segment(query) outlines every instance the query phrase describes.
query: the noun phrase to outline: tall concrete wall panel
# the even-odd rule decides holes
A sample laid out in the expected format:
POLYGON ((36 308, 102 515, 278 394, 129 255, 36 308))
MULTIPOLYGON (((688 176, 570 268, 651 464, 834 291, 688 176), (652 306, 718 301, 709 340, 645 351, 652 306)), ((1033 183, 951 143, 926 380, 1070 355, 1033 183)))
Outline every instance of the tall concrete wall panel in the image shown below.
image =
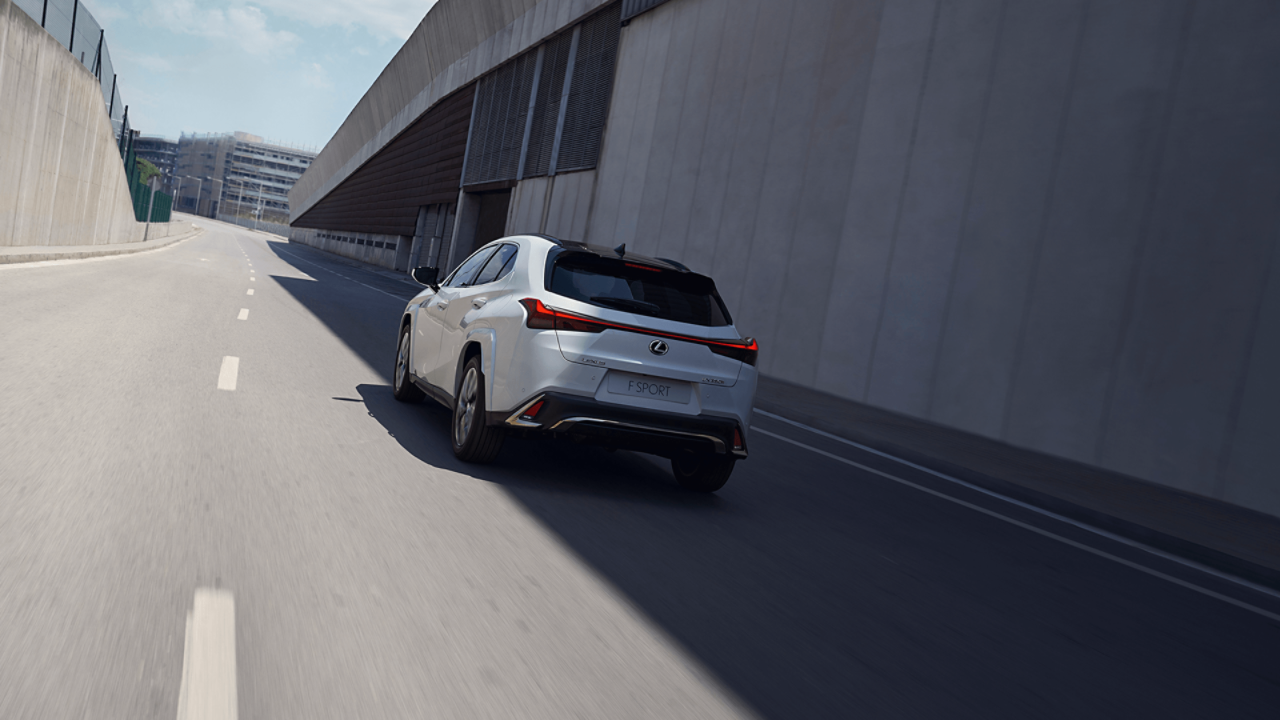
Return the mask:
POLYGON ((596 175, 595 171, 582 171, 554 176, 550 201, 547 205, 547 220, 545 232, 553 236, 576 241, 585 241, 594 191, 596 175))
POLYGON ((135 222, 126 179, 97 79, 29 16, 8 0, 0 0, 0 117, 0 245, 21 246, 76 245, 135 242, 142 240, 143 226, 135 222))
POLYGON ((884 298, 893 237, 900 217, 899 208, 917 128, 914 120, 917 115, 933 45, 933 35, 939 10, 934 0, 894 2, 884 8, 874 32, 876 40, 854 154, 846 158, 851 170, 850 194, 837 206, 845 212, 828 209, 843 225, 839 235, 823 244, 815 238, 808 244, 834 246, 835 261, 825 288, 815 282, 812 292, 826 292, 825 304, 821 295, 813 307, 826 307, 817 348, 801 339, 801 350, 816 357, 816 374, 793 373, 789 377, 839 395, 864 400, 884 298))
POLYGON ((1229 436, 1229 447, 1214 495, 1248 507, 1280 508, 1280 482, 1261 480, 1275 477, 1275 468, 1280 466, 1280 444, 1277 440, 1277 429, 1280 425, 1280 374, 1276 370, 1280 365, 1280 252, 1273 248, 1268 263, 1269 269, 1264 299, 1254 319, 1256 330, 1247 362, 1248 368, 1233 403, 1237 408, 1234 430, 1229 436))
POLYGON ((1256 324, 1269 262, 1280 230, 1280 134, 1276 130, 1279 114, 1280 16, 1274 3, 1238 2, 1192 5, 1181 40, 1173 84, 1172 106, 1163 135, 1162 166, 1152 190, 1152 208, 1140 262, 1133 276, 1129 323, 1117 360, 1115 384, 1100 460, 1134 474, 1159 476, 1180 487, 1200 492, 1211 492, 1238 413, 1233 399, 1245 377, 1249 349, 1260 330, 1256 324))
MULTIPOLYGON (((956 191, 955 224, 945 234, 957 242, 953 262, 936 277, 941 302, 934 354, 920 361, 921 404, 915 413, 996 437, 1003 435, 1014 367, 1017 362, 1038 251, 1042 246, 1047 210, 1063 148, 1060 142, 1082 35, 1084 4, 1073 0, 1036 4, 1010 3, 992 24, 1000 41, 985 63, 987 72, 967 89, 982 100, 982 111, 974 115, 979 132, 970 158, 946 186, 956 191)), ((893 354, 888 354, 886 368, 893 364, 893 354)))
POLYGON ((513 191, 506 227, 507 234, 540 233, 568 240, 583 241, 587 234, 587 226, 592 207, 596 175, 595 171, 582 171, 547 177, 528 178, 519 182, 513 191))
POLYGON ((934 0, 674 0, 634 19, 622 32, 614 95, 590 206, 587 240, 674 258, 714 275, 741 329, 762 341, 762 372, 918 417, 1279 514, 1280 410, 1280 201, 1280 13, 1266 0, 1213 3, 1173 0, 1104 3, 1068 0, 942 2, 934 0))
POLYGON ((514 189, 508 211, 506 230, 507 234, 535 234, 544 232, 544 212, 551 178, 543 176, 521 180, 514 189))
POLYGON ((1188 3, 1155 2, 1100 4, 1090 6, 1074 71, 1075 80, 1064 122, 1057 170, 1028 300, 1019 362, 1010 382, 1006 438, 1012 442, 1096 462, 1119 343, 1125 331, 1123 309, 1150 211, 1149 194, 1162 157, 1161 128, 1168 116, 1179 41, 1188 3))

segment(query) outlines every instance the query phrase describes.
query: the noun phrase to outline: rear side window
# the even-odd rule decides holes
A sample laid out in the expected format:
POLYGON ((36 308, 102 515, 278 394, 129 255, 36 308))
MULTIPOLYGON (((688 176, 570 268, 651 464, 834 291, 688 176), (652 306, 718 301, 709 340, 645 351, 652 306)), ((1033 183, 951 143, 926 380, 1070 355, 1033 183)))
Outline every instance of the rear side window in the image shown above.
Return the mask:
POLYGON ((444 284, 448 287, 468 287, 481 268, 497 248, 490 247, 481 250, 470 257, 458 268, 450 279, 444 284))
POLYGON ((514 259, 519 246, 511 244, 505 244, 500 246, 498 250, 489 260, 471 285, 481 285, 493 282, 504 277, 514 267, 514 259))
POLYGON ((730 316, 710 278, 693 273, 670 270, 584 253, 565 253, 555 258, 548 284, 550 292, 598 306, 668 320, 704 326, 717 327, 731 324, 730 316))

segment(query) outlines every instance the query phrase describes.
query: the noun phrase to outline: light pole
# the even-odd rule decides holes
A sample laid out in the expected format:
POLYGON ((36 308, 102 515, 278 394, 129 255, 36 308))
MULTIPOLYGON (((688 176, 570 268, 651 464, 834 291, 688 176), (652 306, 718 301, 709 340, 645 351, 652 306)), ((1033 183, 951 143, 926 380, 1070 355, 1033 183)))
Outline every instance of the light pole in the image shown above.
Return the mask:
POLYGON ((263 205, 262 186, 261 181, 259 181, 258 188, 258 197, 259 203, 257 213, 255 217, 255 230, 259 229, 258 225, 261 221, 261 217, 263 212, 263 205))
POLYGON ((243 192, 245 184, 242 179, 228 178, 226 182, 233 182, 238 184, 239 188, 237 192, 236 205, 237 219, 241 216, 238 214, 242 211, 243 205, 243 192))
POLYGON ((211 215, 213 219, 217 219, 217 210, 221 208, 221 190, 223 183, 221 180, 214 179, 212 182, 217 184, 217 189, 211 192, 211 215), (218 198, 218 208, 214 208, 213 201, 214 196, 218 198))
POLYGON ((199 178, 191 176, 184 176, 190 179, 197 180, 198 184, 197 188, 197 192, 195 200, 195 214, 200 216, 200 204, 203 178, 199 178))
POLYGON ((154 205, 154 197, 156 190, 156 182, 157 178, 154 176, 149 179, 148 184, 150 188, 150 195, 148 207, 146 224, 144 232, 144 244, 149 238, 149 228, 152 220, 154 205))

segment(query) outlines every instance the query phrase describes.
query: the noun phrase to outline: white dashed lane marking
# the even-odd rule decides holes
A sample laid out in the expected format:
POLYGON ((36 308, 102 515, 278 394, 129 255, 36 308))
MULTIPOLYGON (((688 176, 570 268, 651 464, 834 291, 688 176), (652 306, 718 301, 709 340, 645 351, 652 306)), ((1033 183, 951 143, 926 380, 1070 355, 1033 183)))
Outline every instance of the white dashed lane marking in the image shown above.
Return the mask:
POLYGON ((224 356, 219 374, 217 387, 221 390, 234 391, 236 388, 238 372, 239 358, 232 356, 224 356))
POLYGON ((249 279, 251 282, 256 280, 256 278, 252 276, 249 279))
POLYGON ((252 295, 254 294, 254 290, 251 288, 247 290, 247 295, 252 295))
POLYGON ((242 308, 239 312, 238 317, 239 320, 247 320, 250 311, 246 308, 242 308))
POLYGON ((236 720, 238 716, 238 705, 236 665, 234 597, 228 590, 198 588, 195 592, 192 610, 187 614, 182 674, 177 711, 177 720, 236 720))

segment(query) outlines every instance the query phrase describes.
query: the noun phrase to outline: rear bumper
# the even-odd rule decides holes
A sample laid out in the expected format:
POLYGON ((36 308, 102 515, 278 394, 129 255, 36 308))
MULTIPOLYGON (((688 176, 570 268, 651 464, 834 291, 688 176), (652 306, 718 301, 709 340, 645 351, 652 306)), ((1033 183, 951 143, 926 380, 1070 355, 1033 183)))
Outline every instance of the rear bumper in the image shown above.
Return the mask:
POLYGON ((689 416, 602 403, 591 398, 559 393, 546 393, 531 400, 513 413, 490 413, 489 422, 536 434, 545 434, 581 442, 672 457, 691 452, 734 456, 740 459, 747 457, 746 444, 735 448, 735 430, 739 431, 739 438, 746 438, 736 419, 703 415, 689 416), (521 420, 519 415, 540 398, 544 404, 532 420, 521 420))

